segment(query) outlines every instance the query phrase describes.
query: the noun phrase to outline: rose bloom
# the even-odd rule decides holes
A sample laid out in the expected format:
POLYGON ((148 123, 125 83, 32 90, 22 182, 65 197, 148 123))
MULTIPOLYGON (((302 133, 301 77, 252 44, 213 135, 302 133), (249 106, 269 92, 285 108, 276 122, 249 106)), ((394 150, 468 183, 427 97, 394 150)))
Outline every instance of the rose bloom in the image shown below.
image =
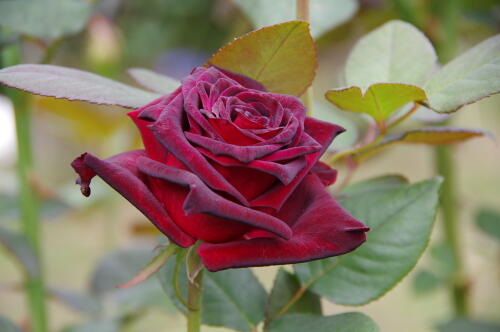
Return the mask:
POLYGON ((72 166, 79 175, 77 182, 85 196, 90 195, 90 181, 97 174, 143 213, 158 229, 179 246, 188 247, 201 240, 198 252, 205 266, 211 271, 232 268, 297 263, 343 254, 353 250, 365 241, 367 227, 347 213, 330 195, 325 187, 335 182, 336 171, 318 160, 335 137, 345 129, 307 116, 304 105, 294 96, 270 93, 255 80, 214 67, 196 69, 183 80, 180 87, 169 95, 162 97, 139 109, 128 113, 140 131, 145 149, 128 151, 104 160, 85 153, 72 162, 72 166))

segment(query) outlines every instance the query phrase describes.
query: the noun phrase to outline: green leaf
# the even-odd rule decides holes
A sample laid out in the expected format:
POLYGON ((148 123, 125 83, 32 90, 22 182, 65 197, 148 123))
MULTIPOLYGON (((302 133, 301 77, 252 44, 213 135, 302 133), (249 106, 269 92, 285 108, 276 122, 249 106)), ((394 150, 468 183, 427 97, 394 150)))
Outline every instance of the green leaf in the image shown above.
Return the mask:
POLYGON ((90 285, 90 292, 102 298, 110 298, 118 303, 124 311, 136 311, 141 308, 152 306, 164 308, 170 306, 162 291, 160 286, 155 278, 146 280, 140 284, 130 288, 124 289, 119 289, 115 287, 128 281, 143 267, 146 262, 150 261, 153 255, 151 249, 141 248, 129 248, 111 252, 104 256, 98 264, 92 275, 90 285))
POLYGON ((335 259, 328 259, 294 265, 296 272, 303 285, 311 285, 311 290, 324 297, 334 302, 348 305, 359 305, 367 303, 380 297, 396 285, 413 268, 427 245, 435 217, 438 204, 438 192, 442 181, 440 177, 409 185, 405 184, 398 186, 374 190, 362 191, 339 201, 343 207, 356 218, 368 225, 372 229, 367 234, 367 242, 353 252, 335 259))
MULTIPOLYGON (((266 310, 266 317, 271 318, 275 317, 296 293, 300 288, 300 282, 296 275, 287 271, 282 268, 280 268, 275 278, 274 284, 267 303, 266 310)), ((315 294, 309 291, 306 291, 297 302, 286 311, 287 314, 296 313, 306 313, 318 315, 322 315, 321 299, 315 294)))
POLYGON ((252 273, 250 269, 233 269, 214 273, 206 273, 204 277, 204 284, 206 288, 203 294, 203 323, 210 325, 224 326, 242 331, 253 331, 263 318, 267 295, 265 290, 257 279, 252 273))
POLYGON ((162 94, 168 94, 172 92, 178 88, 182 84, 177 80, 165 75, 160 74, 150 70, 142 68, 130 68, 128 71, 129 75, 140 85, 154 92, 162 94))
POLYGON ((419 294, 427 294, 433 291, 438 287, 444 283, 444 280, 439 277, 430 271, 426 270, 418 271, 413 280, 413 287, 415 291, 419 294))
POLYGON ((421 88, 412 85, 397 83, 378 83, 369 86, 367 90, 363 91, 360 87, 356 86, 345 88, 334 89, 327 91, 326 98, 332 103, 341 109, 354 112, 366 113, 373 117, 379 123, 384 122, 397 110, 401 107, 410 102, 422 101, 426 99, 425 93, 421 88))
MULTIPOLYGON (((264 316, 264 312, 267 296, 266 292, 258 280, 252 273, 250 269, 234 269, 212 273, 204 271, 203 283, 202 314, 202 323, 208 325, 221 326, 240 331, 253 331, 264 316)), ((167 263, 157 274, 163 288, 180 310, 185 311, 185 309, 176 297, 173 285, 173 278, 176 263, 172 260, 167 263)), ((187 297, 187 276, 185 264, 181 264, 181 269, 179 272, 179 287, 181 295, 186 299, 187 297)))
POLYGON ((75 69, 50 65, 23 64, 5 68, 0 71, 0 84, 10 87, 22 90, 35 94, 71 100, 80 100, 98 104, 115 105, 130 108, 137 108, 145 105, 160 96, 156 94, 147 92, 91 73, 75 69))
POLYGON ((306 331, 323 332, 378 332, 379 328, 373 320, 364 314, 357 312, 350 312, 337 315, 319 317, 314 315, 302 314, 297 314, 287 315, 275 321, 271 324, 269 332, 302 332, 306 331))
POLYGON ((499 240, 500 240, 500 213, 494 210, 484 208, 478 211, 475 220, 478 227, 485 233, 499 240))
POLYGON ((362 181, 351 185, 350 185, 341 191, 342 197, 349 196, 354 196, 362 194, 369 192, 391 188, 396 187, 400 187, 403 185, 408 184, 408 179, 401 175, 384 175, 386 176, 381 176, 362 181))
POLYGON ((21 332, 23 331, 19 328, 12 322, 6 318, 1 316, 0 317, 0 331, 5 332, 21 332))
POLYGON ((91 12, 91 6, 89 2, 80 0, 4 0, 0 2, 0 25, 1 25, 15 32, 42 39, 54 39, 79 32, 85 25, 91 12))
POLYGON ((10 231, 0 226, 0 244, 6 248, 15 258, 21 265, 24 270, 32 277, 36 277, 39 272, 39 264, 38 259, 31 245, 23 235, 21 234, 10 231))
POLYGON ((396 136, 388 138, 369 149, 361 152, 354 156, 355 161, 361 161, 382 150, 394 144, 399 143, 424 144, 433 145, 442 145, 458 143, 474 138, 487 135, 493 136, 489 133, 481 130, 449 127, 429 127, 427 128, 413 129, 396 136))
POLYGON ((246 34, 223 47, 208 60, 208 64, 220 67, 249 77, 261 83, 271 92, 300 96, 311 84, 314 78, 317 65, 316 52, 314 42, 309 32, 309 24, 301 21, 292 21, 267 27, 246 34))
POLYGON ((497 35, 482 42, 456 58, 444 66, 427 81, 424 87, 428 98, 429 107, 438 112, 452 112, 467 104, 469 104, 488 96, 500 92, 500 35, 497 35))
POLYGON ((400 21, 390 21, 371 32, 358 41, 348 57, 345 69, 346 85, 367 87, 375 83, 383 82, 404 83, 419 86, 424 83, 426 77, 435 65, 437 59, 434 48, 424 34, 410 24, 400 21))
POLYGON ((102 309, 101 304, 95 297, 87 294, 77 292, 64 289, 56 288, 49 288, 49 292, 51 296, 65 305, 70 308, 78 312, 81 312, 94 317, 99 315, 102 309))
POLYGON ((119 288, 128 288, 139 284, 143 282, 157 272, 168 260, 176 251, 178 247, 175 244, 171 243, 165 247, 152 259, 130 280, 127 282, 116 287, 119 288))
POLYGON ((441 332, 500 332, 500 325, 491 323, 457 318, 439 326, 438 329, 441 332))
MULTIPOLYGON (((325 33, 350 19, 355 13, 359 6, 357 0, 310 0, 310 11, 311 33, 313 37, 317 38, 325 33)), ((235 0, 235 2, 251 20, 257 28, 261 28, 270 25, 292 20, 296 18, 296 5, 294 0, 254 0, 250 1, 246 0, 235 0)))

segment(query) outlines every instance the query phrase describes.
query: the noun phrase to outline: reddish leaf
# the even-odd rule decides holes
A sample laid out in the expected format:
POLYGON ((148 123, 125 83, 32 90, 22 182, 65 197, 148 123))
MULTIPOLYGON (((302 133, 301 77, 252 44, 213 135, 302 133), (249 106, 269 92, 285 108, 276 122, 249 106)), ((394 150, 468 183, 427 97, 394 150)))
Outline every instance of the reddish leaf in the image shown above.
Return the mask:
POLYGON ((309 31, 309 23, 300 21, 291 21, 259 29, 249 33, 224 46, 209 59, 208 64, 213 65, 240 74, 247 76, 263 84, 268 91, 299 96, 310 86, 315 76, 315 71, 317 64, 315 45, 309 31))

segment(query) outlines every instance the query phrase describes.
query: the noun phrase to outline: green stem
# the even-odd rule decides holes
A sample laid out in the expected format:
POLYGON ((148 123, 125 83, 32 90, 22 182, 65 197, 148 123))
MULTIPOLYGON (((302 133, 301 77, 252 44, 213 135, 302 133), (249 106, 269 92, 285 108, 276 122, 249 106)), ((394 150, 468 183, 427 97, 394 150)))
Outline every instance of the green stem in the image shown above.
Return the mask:
POLYGON ((46 48, 42 59, 40 62, 43 64, 47 64, 51 63, 53 59, 63 40, 62 38, 59 38, 50 43, 46 48))
MULTIPOLYGON (((11 99, 13 103, 15 111, 15 119, 17 139, 17 150, 18 156, 17 167, 17 171, 19 191, 19 197, 23 232, 37 256, 41 266, 41 255, 40 226, 38 210, 38 198, 30 183, 30 177, 33 171, 33 163, 31 143, 30 114, 29 96, 23 92, 7 89, 6 93, 11 99)), ((45 302, 45 288, 42 270, 35 276, 26 275, 25 285, 27 294, 31 320, 31 331, 36 332, 47 332, 47 318, 45 302)), ((16 50, 10 49, 4 51, 4 55, 3 62, 7 65, 12 65, 18 63, 20 57, 18 47, 16 50)))
POLYGON ((202 305, 201 307, 202 292, 203 270, 198 273, 198 275, 194 278, 193 282, 188 282, 188 302, 187 325, 187 332, 200 332, 201 322, 202 305))
MULTIPOLYGON (((451 250, 454 262, 453 278, 450 286, 452 290, 452 298, 455 314, 458 316, 466 316, 468 313, 468 287, 461 249, 458 221, 457 189, 455 185, 455 168, 453 160, 453 151, 451 147, 447 146, 441 146, 435 148, 434 152, 435 156, 435 167, 437 172, 444 177, 440 198, 443 221, 443 226, 447 245, 451 250)), ((434 4, 438 4, 438 17, 441 24, 437 44, 437 48, 440 59, 444 63, 450 60, 456 53, 458 46, 458 26, 463 5, 462 0, 450 1, 439 1, 434 4)))
POLYGON ((442 212, 442 218, 446 242, 452 253, 454 270, 454 275, 451 286, 452 290, 452 297, 455 313, 459 316, 465 316, 468 312, 468 288, 464 268, 458 228, 457 201, 455 183, 455 173, 453 159, 453 152, 449 146, 440 146, 435 148, 435 163, 437 173, 444 177, 444 181, 441 188, 441 193, 440 200, 442 212))

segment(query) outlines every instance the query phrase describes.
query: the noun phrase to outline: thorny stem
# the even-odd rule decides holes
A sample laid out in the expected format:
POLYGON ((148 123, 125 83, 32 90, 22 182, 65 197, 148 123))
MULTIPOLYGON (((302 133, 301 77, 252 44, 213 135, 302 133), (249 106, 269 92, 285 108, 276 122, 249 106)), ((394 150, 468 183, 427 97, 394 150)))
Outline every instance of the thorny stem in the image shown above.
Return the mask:
MULTIPOLYGON (((40 238, 41 236, 40 223, 38 209, 38 198, 30 183, 30 176, 33 171, 33 160, 31 144, 31 122, 29 100, 28 95, 23 92, 8 89, 5 94, 9 96, 13 103, 15 111, 15 118, 17 141, 17 151, 18 155, 17 166, 17 172, 19 191, 20 208, 22 221, 22 230, 25 236, 31 245, 35 254, 40 262, 38 273, 34 276, 30 275, 26 275, 25 284, 31 320, 31 332, 47 332, 47 315, 45 301, 45 290, 42 266, 41 242, 40 238)), ((13 65, 19 63, 20 57, 18 47, 4 50, 2 57, 2 65, 13 65)))

